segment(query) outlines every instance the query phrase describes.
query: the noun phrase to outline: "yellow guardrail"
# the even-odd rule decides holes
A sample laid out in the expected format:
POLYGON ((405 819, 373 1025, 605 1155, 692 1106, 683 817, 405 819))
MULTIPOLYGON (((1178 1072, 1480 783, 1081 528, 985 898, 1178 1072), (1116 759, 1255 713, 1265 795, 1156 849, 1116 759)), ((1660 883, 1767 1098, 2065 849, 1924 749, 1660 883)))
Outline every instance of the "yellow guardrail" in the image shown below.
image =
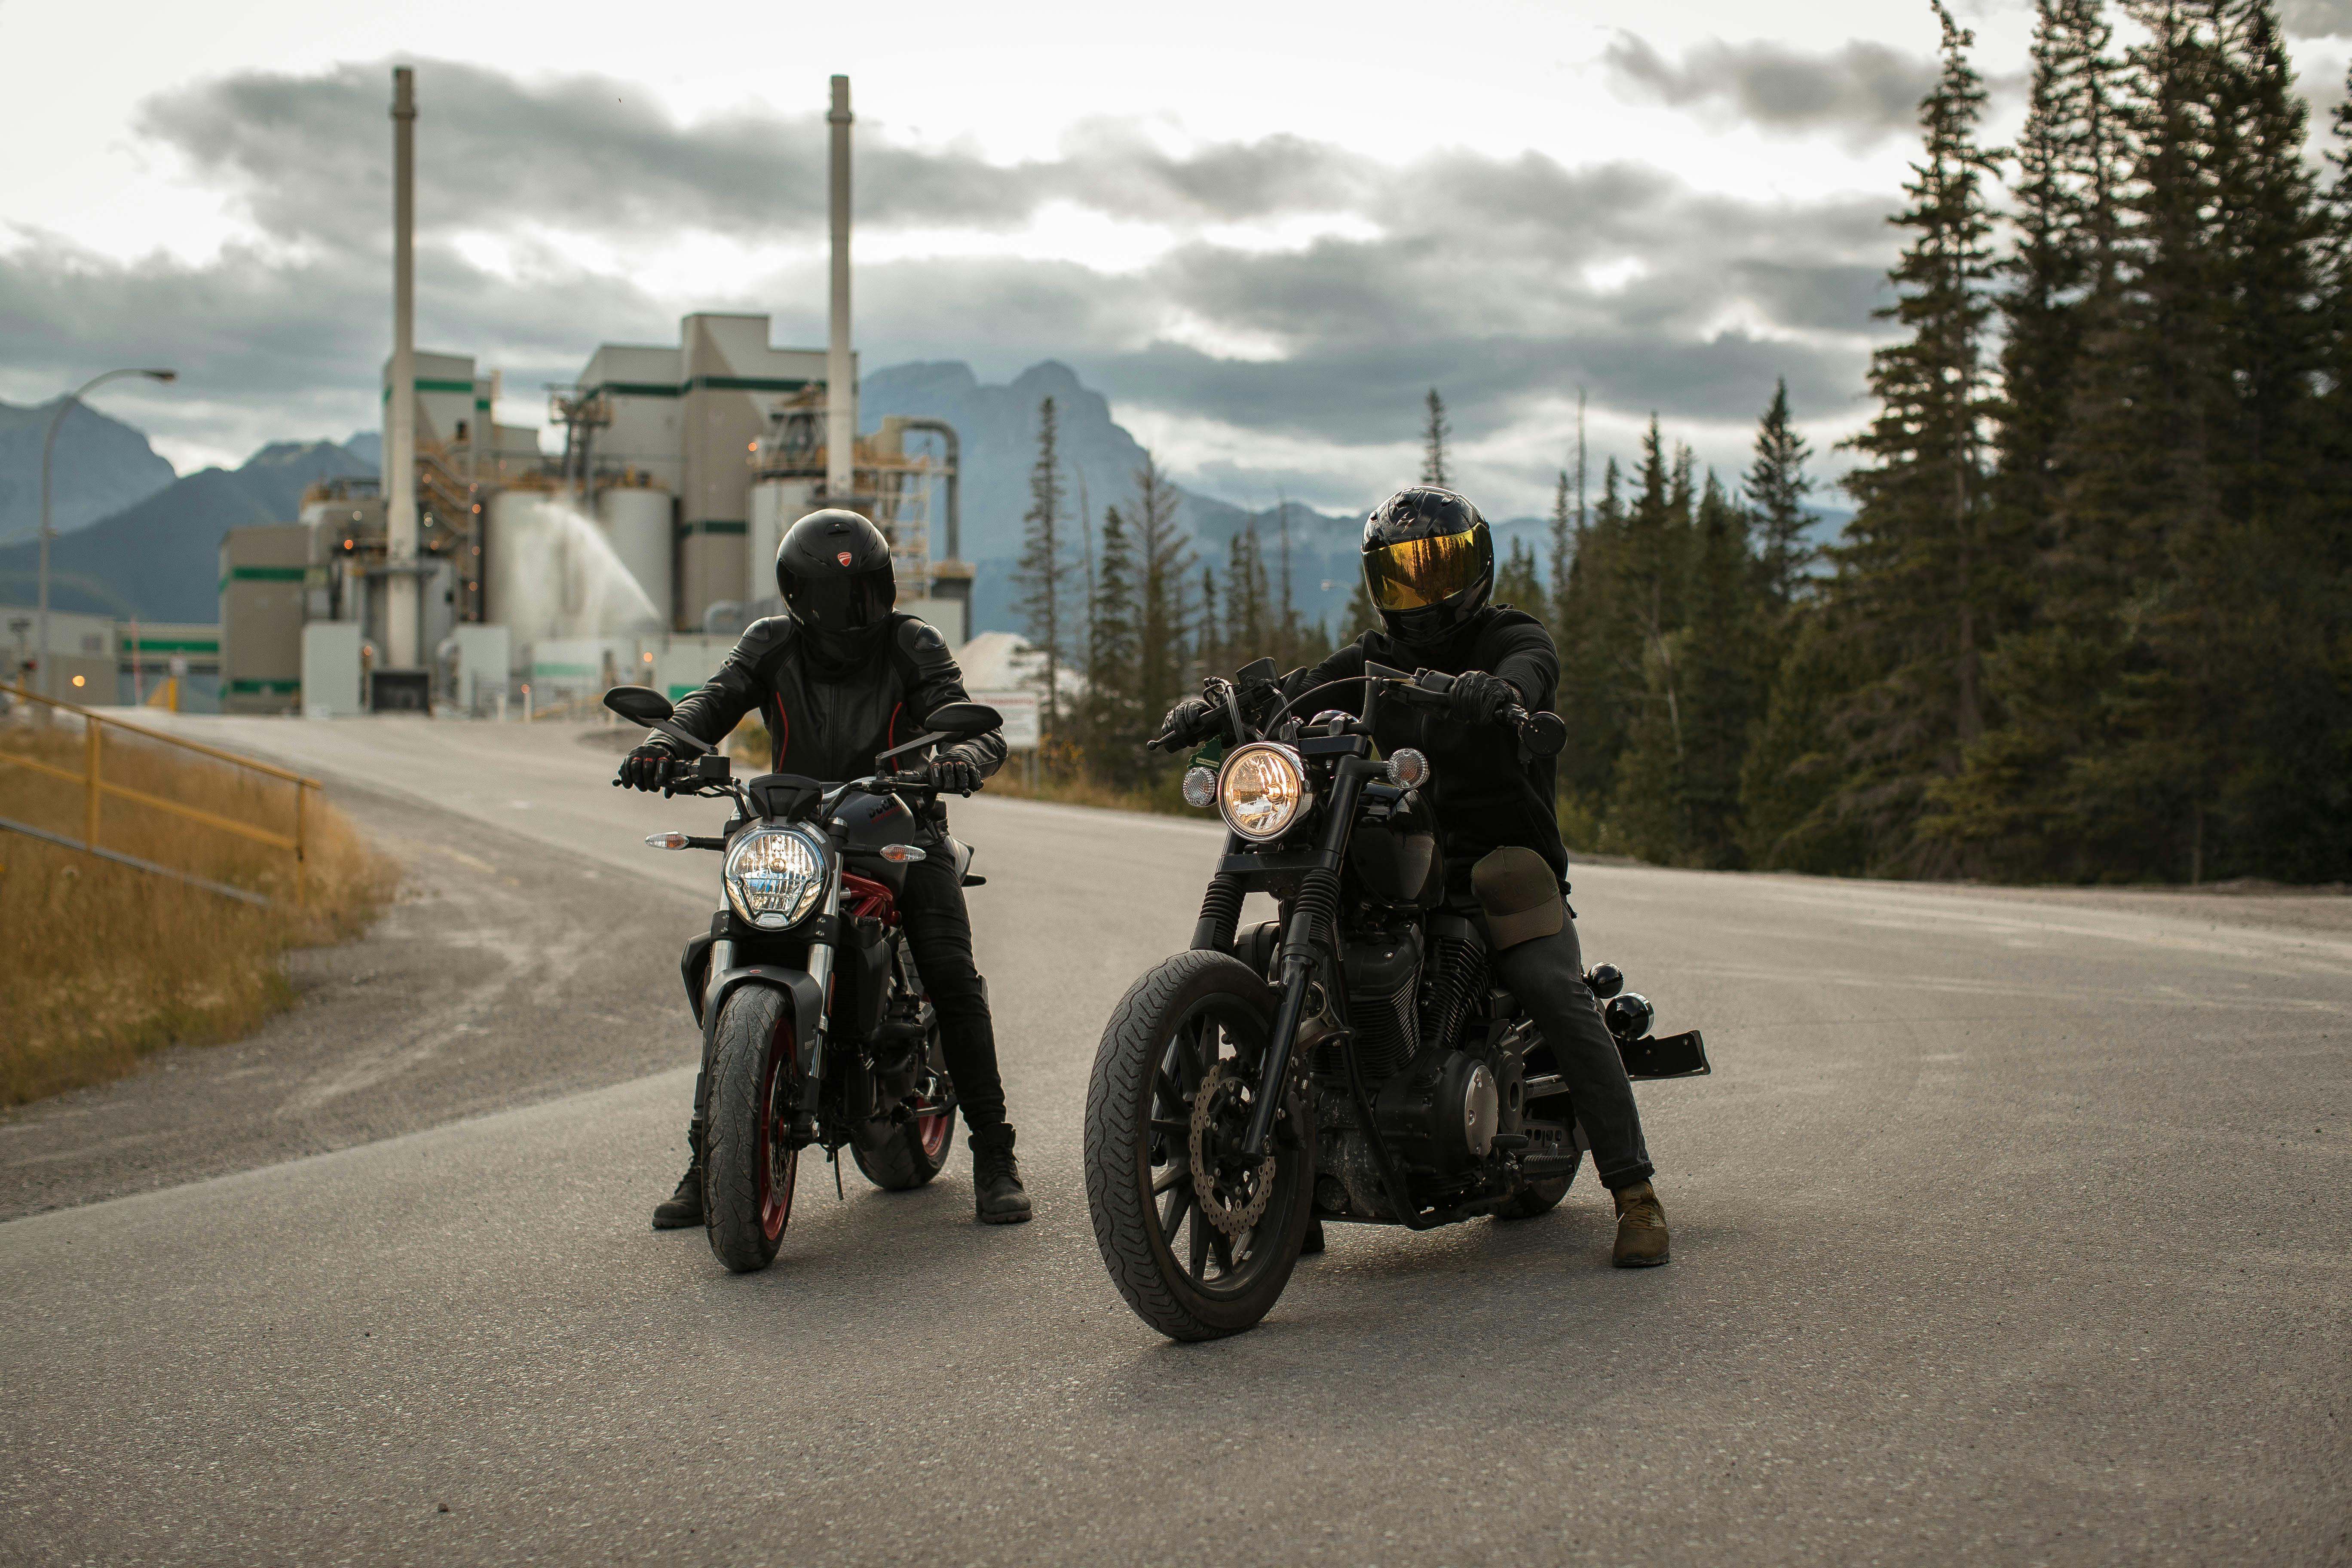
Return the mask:
POLYGON ((324 790, 320 781, 227 752, 98 714, 91 710, 32 692, 21 681, 6 689, 16 699, 80 716, 86 739, 84 769, 79 773, 0 749, 0 761, 83 787, 85 828, 82 849, 98 856, 102 800, 110 795, 187 819, 294 854, 297 905, 306 904, 307 802, 310 792, 324 790), (293 833, 290 837, 105 780, 102 772, 103 727, 109 725, 145 740, 190 751, 244 770, 279 779, 295 786, 293 833))

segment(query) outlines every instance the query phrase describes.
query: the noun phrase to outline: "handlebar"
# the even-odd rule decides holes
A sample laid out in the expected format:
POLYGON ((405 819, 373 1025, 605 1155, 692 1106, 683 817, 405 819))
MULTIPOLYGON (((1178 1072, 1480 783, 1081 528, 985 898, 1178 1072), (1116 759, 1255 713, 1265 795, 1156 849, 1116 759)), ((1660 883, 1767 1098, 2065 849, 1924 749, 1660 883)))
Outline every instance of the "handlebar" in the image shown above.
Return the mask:
MULTIPOLYGON (((1306 698, 1330 687, 1361 684, 1410 707, 1433 712, 1450 709, 1455 677, 1442 671, 1424 669, 1410 674, 1373 664, 1363 677, 1349 678, 1303 691, 1282 705, 1272 717, 1276 722, 1306 698)), ((1507 704, 1496 713, 1496 721, 1512 728, 1519 741, 1523 760, 1557 754, 1564 747, 1567 729, 1556 713, 1532 711, 1518 704, 1507 704)), ((1208 705, 1195 726, 1171 726, 1146 743, 1151 749, 1175 752, 1194 744, 1214 731, 1219 721, 1232 712, 1232 688, 1223 681, 1213 682, 1203 694, 1208 705)))

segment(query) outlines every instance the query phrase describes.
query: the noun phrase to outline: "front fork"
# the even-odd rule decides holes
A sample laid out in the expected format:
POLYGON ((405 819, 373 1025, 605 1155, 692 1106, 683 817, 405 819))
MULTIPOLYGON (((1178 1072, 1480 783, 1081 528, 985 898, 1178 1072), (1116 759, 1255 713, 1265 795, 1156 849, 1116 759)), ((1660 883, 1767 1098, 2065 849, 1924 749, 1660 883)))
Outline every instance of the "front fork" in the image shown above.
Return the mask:
POLYGON ((1293 1049, 1320 955, 1337 931, 1340 890, 1340 871, 1364 784, 1385 772, 1381 764, 1362 758, 1340 758, 1316 866, 1303 876, 1280 951, 1282 993, 1239 1158, 1255 1162, 1265 1156, 1289 1071, 1293 1049))
POLYGON ((844 847, 836 834, 818 924, 819 937, 809 943, 805 969, 816 986, 819 1002, 816 1026, 810 1039, 800 1042, 802 1079, 792 1133, 794 1147, 803 1146, 816 1138, 818 1109, 826 1066, 832 982, 835 964, 837 924, 841 901, 844 847))

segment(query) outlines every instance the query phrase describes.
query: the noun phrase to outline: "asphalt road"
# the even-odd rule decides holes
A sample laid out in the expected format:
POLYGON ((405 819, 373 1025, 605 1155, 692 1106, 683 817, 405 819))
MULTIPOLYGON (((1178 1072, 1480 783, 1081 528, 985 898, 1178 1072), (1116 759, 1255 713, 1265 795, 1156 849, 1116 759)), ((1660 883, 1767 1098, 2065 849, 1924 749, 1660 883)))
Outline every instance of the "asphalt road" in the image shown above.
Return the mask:
MULTIPOLYGON (((1705 1026, 1718 1076, 1640 1091, 1676 1243, 1670 1268, 1607 1268, 1608 1209, 1587 1174, 1550 1217, 1422 1234, 1340 1226, 1258 1331, 1204 1347, 1166 1344, 1128 1314, 1097 1259, 1077 1169, 1081 1097, 1096 1031, 1130 977, 1185 939, 1214 839, 1202 826, 981 798, 956 813, 990 882, 974 905, 1037 1222, 1008 1230, 973 1226, 962 1159, 931 1189, 894 1197, 809 1168, 778 1266, 731 1278, 694 1235, 644 1228, 679 1164, 691 1033, 675 1012, 674 1068, 331 1152, 0 1224, 0 1558, 36 1562, 1342 1563, 2352 1563, 2352 941, 2337 901, 2042 897, 1608 867, 1576 876, 1587 954, 1621 963, 1671 1027, 1705 1026)), ((608 763, 564 734, 476 725, 215 722, 207 733, 433 804, 460 852, 559 856, 609 874, 564 892, 577 930, 685 907, 716 882, 710 858, 644 850, 641 835, 713 810, 607 790, 608 763)))

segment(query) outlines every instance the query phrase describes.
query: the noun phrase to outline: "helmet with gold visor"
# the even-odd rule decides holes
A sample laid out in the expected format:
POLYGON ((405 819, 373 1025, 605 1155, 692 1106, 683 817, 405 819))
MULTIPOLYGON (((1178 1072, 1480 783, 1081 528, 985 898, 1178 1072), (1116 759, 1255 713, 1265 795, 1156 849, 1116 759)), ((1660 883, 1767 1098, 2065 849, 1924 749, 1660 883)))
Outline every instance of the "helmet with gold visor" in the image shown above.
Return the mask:
POLYGON ((1404 643, 1424 645, 1441 641, 1486 605, 1494 582, 1494 552, 1487 523, 1474 504, 1451 490, 1418 485, 1397 493, 1369 513, 1363 537, 1362 563, 1367 593, 1391 636, 1404 643))

